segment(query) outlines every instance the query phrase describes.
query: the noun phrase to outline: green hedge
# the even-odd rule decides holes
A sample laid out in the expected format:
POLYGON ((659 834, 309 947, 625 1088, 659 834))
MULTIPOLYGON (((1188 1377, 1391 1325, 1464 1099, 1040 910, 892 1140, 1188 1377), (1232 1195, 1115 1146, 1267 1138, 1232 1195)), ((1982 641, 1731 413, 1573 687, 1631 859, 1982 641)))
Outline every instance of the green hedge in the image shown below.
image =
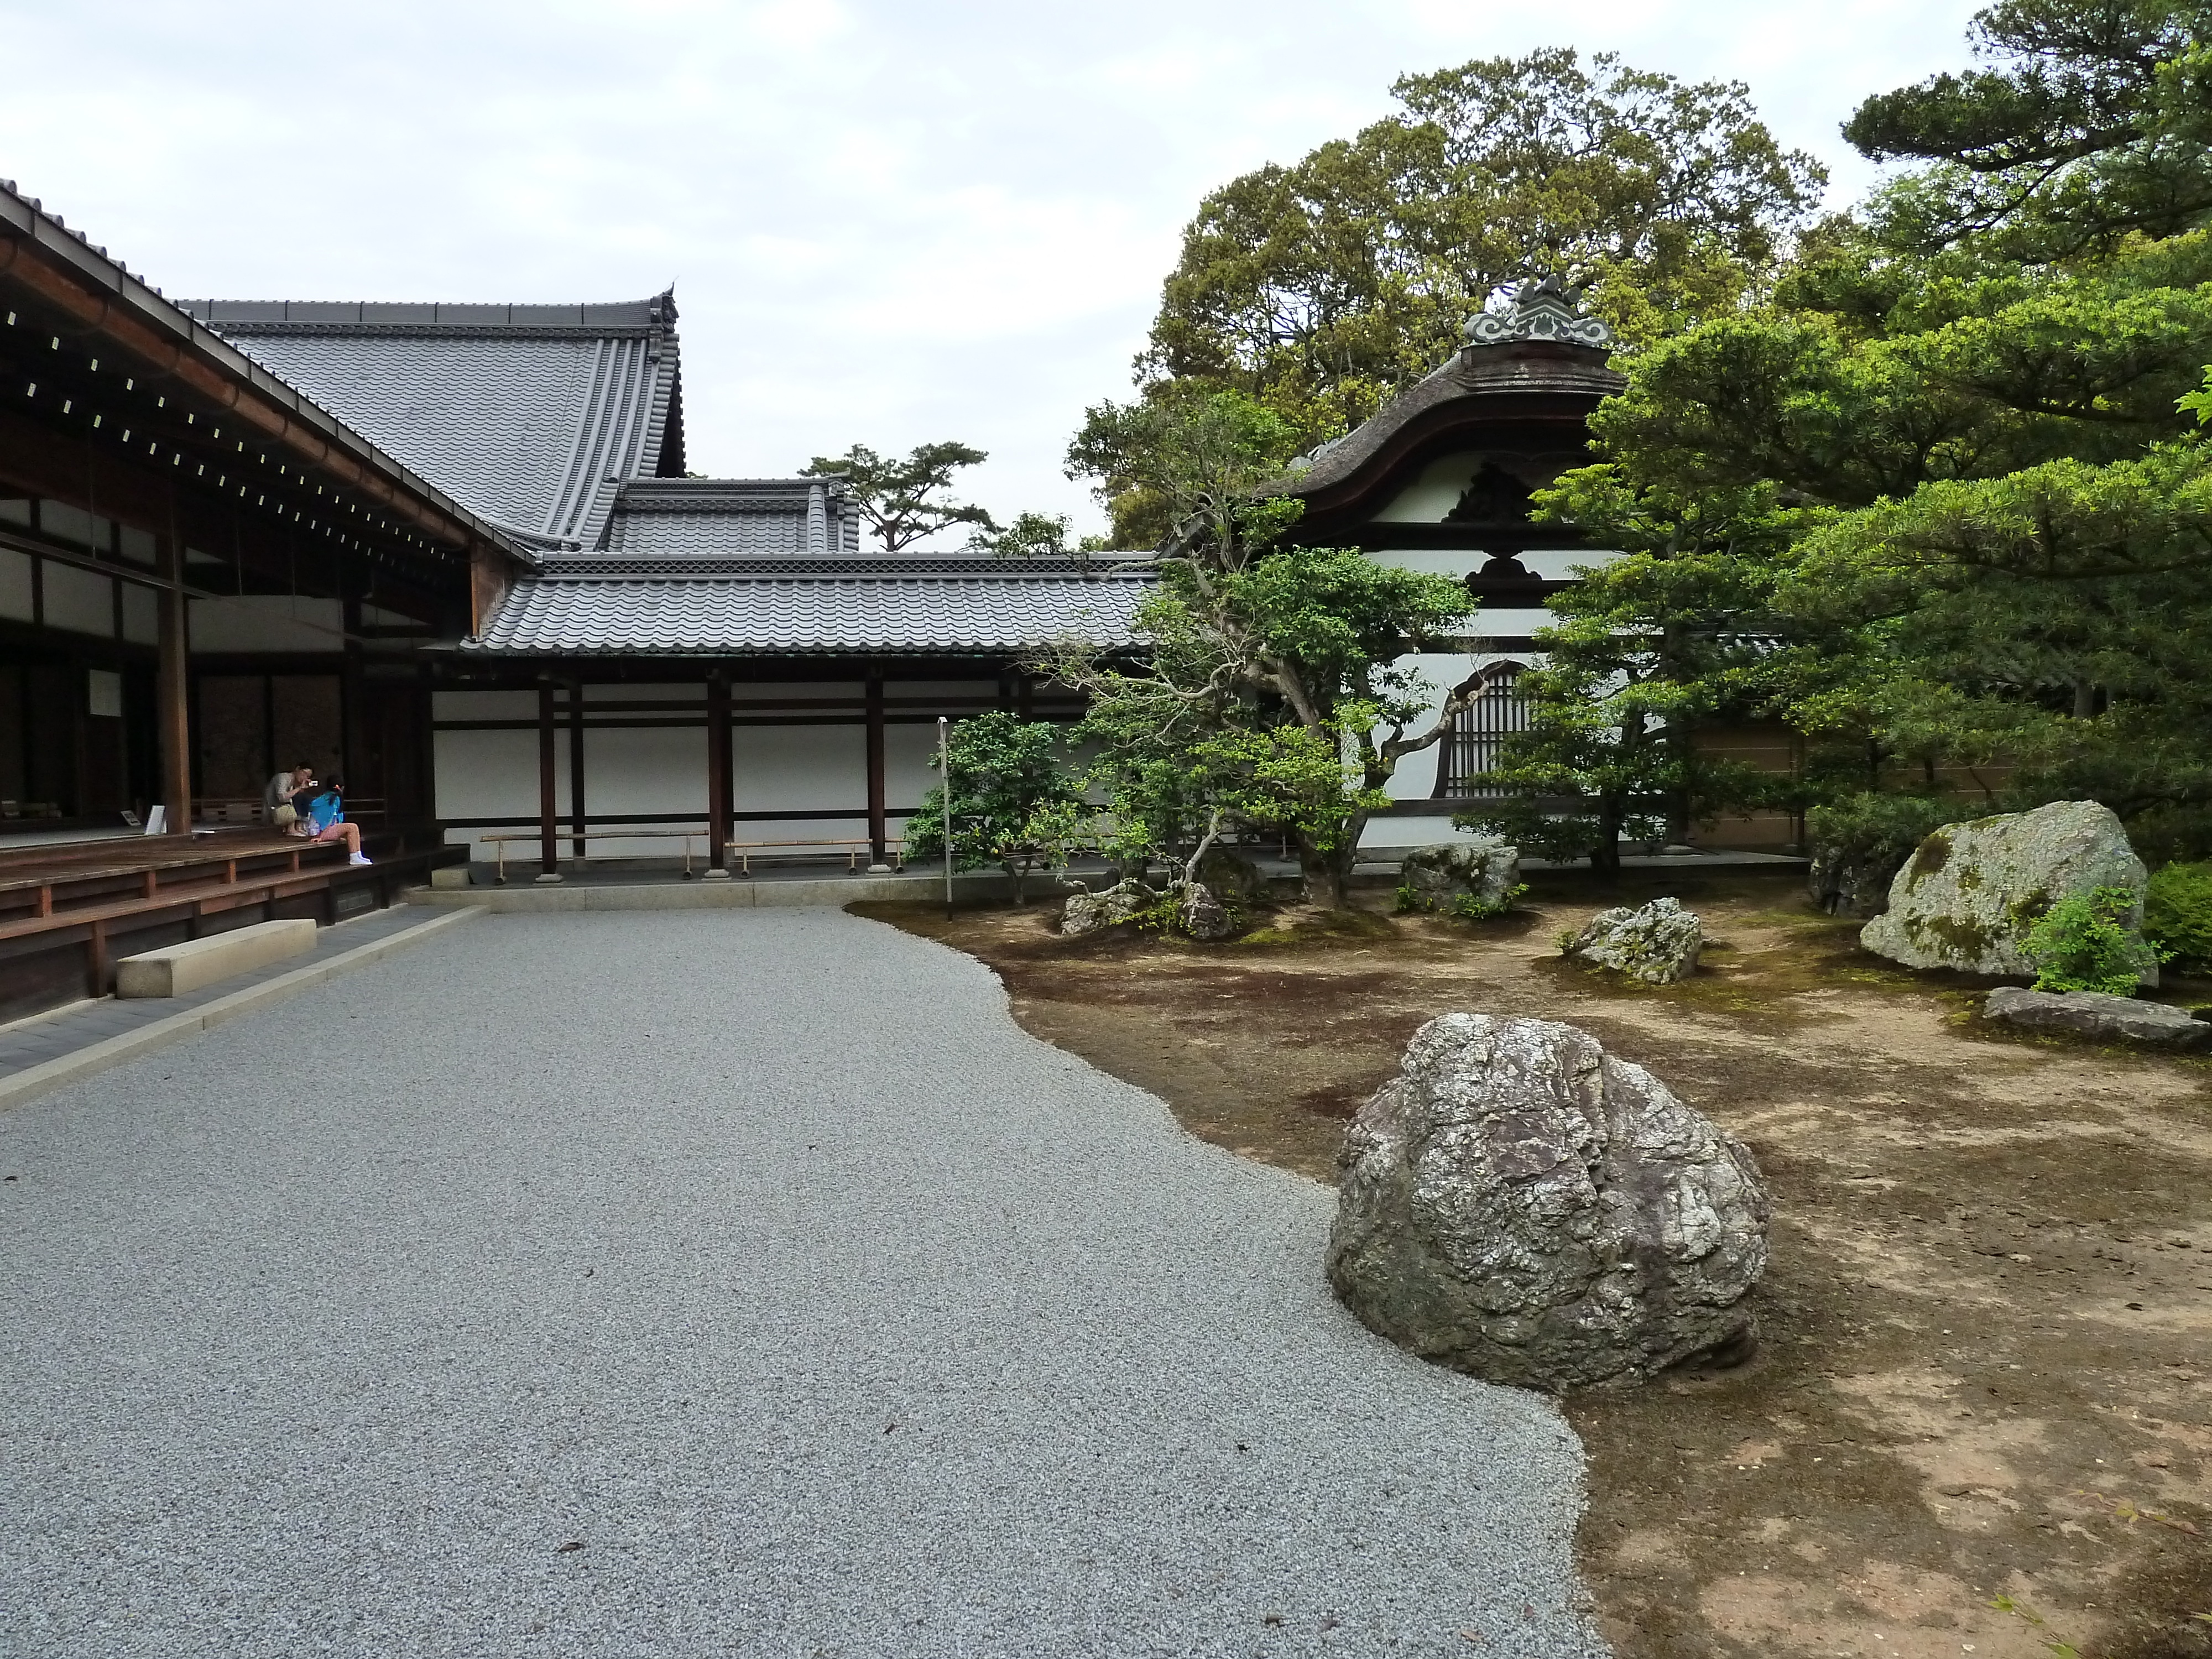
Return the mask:
POLYGON ((2148 940, 2170 956, 2174 969, 2190 976, 2212 975, 2212 863, 2169 863, 2150 877, 2146 897, 2143 931, 2148 940))

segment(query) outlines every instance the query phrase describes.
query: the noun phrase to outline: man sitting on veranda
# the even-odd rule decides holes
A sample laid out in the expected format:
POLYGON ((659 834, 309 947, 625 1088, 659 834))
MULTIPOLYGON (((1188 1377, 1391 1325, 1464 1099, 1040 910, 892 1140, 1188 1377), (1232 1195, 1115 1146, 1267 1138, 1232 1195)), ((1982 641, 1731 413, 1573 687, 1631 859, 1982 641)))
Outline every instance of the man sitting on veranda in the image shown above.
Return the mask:
POLYGON ((291 799, 293 796, 308 789, 313 782, 313 768, 307 763, 300 763, 291 771, 275 774, 264 787, 264 805, 270 823, 276 828, 290 830, 300 813, 291 799))

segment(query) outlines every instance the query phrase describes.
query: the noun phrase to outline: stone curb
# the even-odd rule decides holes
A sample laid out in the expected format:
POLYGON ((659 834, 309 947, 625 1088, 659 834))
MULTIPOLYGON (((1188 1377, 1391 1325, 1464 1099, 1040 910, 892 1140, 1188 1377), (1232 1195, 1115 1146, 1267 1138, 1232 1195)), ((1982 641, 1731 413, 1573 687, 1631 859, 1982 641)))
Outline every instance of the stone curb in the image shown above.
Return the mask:
POLYGON ((258 984, 225 995, 196 1009, 181 1012, 0 1079, 0 1109, 9 1109, 57 1087, 96 1073, 283 1000, 339 975, 465 922, 481 912, 472 908, 455 910, 258 984))

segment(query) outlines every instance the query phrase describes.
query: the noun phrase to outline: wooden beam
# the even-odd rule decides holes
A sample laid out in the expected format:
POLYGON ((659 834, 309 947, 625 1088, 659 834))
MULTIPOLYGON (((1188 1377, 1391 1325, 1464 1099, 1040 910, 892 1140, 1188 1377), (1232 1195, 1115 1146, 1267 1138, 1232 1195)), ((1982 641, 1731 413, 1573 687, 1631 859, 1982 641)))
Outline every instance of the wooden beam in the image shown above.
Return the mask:
POLYGON ((586 842, 583 838, 587 828, 584 761, 585 754, 584 699, 582 682, 572 682, 569 686, 570 712, 568 738, 570 777, 569 797, 570 827, 573 835, 572 851, 580 860, 586 855, 586 842))
POLYGON ((731 704, 729 684, 726 675, 717 670, 708 680, 708 872, 727 874, 727 848, 734 806, 731 744, 731 704))
POLYGON ((557 828, 555 688, 550 681, 542 681, 538 688, 539 793, 541 843, 541 872, 537 879, 540 884, 560 882, 557 828))
POLYGON ((188 684, 188 605, 183 586, 183 539, 174 483, 170 489, 167 532, 161 544, 161 569, 165 580, 157 595, 156 720, 161 771, 161 799, 169 835, 190 835, 191 827, 191 745, 188 684))
POLYGON ((887 836, 884 683, 881 675, 870 675, 866 683, 866 761, 868 819, 872 866, 882 866, 887 863, 887 836))

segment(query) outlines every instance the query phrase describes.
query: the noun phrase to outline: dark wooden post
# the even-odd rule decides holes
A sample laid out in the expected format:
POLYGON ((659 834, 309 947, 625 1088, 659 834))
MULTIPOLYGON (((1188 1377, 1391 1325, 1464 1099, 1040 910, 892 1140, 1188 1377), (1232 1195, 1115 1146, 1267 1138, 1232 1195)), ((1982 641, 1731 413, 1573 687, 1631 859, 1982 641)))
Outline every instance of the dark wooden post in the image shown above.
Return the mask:
POLYGON ((726 675, 717 671, 707 681, 708 710, 708 826, 709 844, 707 878, 724 880, 729 876, 727 844, 730 840, 733 805, 731 743, 731 692, 726 675))
POLYGON ((888 869, 885 763, 885 738, 884 687, 882 675, 870 675, 866 684, 866 757, 869 831, 872 850, 872 872, 888 869))
POLYGON ((161 572, 164 582, 159 592, 156 703, 162 801, 168 833, 187 835, 191 832, 191 746, 188 687, 188 647, 186 601, 183 582, 185 565, 180 521, 173 483, 161 572))
POLYGON ((538 689, 538 718, 540 790, 541 872, 535 880, 543 884, 561 882, 558 862, 555 688, 550 680, 541 680, 538 689))
POLYGON ((587 844, 583 837, 587 828, 584 759, 585 754, 584 692, 581 680, 569 684, 570 717, 568 737, 570 780, 569 806, 573 854, 580 860, 586 856, 587 844))

